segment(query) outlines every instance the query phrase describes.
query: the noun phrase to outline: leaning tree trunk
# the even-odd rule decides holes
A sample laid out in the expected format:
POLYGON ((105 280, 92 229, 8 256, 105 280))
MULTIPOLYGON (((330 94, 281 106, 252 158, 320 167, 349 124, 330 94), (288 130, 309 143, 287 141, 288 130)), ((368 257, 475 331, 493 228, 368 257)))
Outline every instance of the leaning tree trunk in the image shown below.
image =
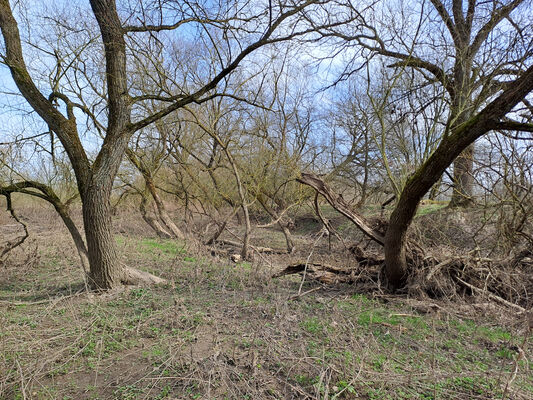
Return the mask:
POLYGON ((172 236, 178 239, 183 239, 186 237, 183 233, 172 220, 169 215, 163 202, 158 193, 154 183, 150 177, 145 176, 146 187, 150 192, 155 203, 157 212, 159 218, 167 228, 171 232, 172 236))
POLYGON ((160 238, 168 239, 172 237, 170 233, 165 230, 159 221, 151 216, 147 208, 149 201, 148 195, 145 190, 140 193, 141 197, 141 201, 139 206, 139 210, 143 219, 152 229, 160 238))
POLYGON ((514 81, 494 100, 490 103, 477 115, 453 130, 450 135, 443 139, 435 151, 407 182, 401 194, 395 209, 391 215, 385 238, 385 273, 391 285, 396 288, 402 285, 408 272, 406 247, 407 230, 415 214, 419 202, 425 194, 438 180, 444 172, 459 155, 479 138, 491 130, 502 127, 501 119, 519 102, 533 90, 533 66, 530 66, 520 77, 514 81))

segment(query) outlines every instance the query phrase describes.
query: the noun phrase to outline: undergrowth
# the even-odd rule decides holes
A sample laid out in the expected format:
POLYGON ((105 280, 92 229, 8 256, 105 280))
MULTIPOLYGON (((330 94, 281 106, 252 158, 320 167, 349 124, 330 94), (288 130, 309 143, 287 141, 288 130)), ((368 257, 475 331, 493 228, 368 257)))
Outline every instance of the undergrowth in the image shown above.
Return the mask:
POLYGON ((397 296, 383 296, 379 292, 357 293, 349 286, 319 287, 317 283, 304 282, 299 297, 300 276, 271 280, 272 268, 261 262, 234 264, 225 259, 215 259, 184 243, 133 236, 116 236, 124 262, 163 276, 170 282, 166 286, 129 288, 97 295, 85 293, 75 255, 67 252, 60 242, 39 244, 40 253, 32 267, 16 272, 16 263, 7 266, 0 288, 0 399, 449 399, 533 398, 533 375, 527 362, 531 357, 531 338, 527 338, 521 319, 491 304, 471 305, 441 302, 427 303, 397 296))

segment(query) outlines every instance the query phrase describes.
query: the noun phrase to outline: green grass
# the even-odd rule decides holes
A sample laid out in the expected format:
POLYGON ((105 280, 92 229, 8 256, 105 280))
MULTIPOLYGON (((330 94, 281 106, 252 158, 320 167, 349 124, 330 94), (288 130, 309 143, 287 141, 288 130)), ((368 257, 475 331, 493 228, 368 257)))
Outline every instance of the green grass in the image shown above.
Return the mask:
MULTIPOLYGON (((120 248, 125 252, 134 251, 144 258, 151 258, 156 256, 170 259, 182 255, 186 254, 185 245, 183 242, 175 239, 136 238, 119 235, 115 235, 115 239, 120 248)), ((191 257, 186 257, 188 262, 189 261, 195 262, 197 260, 191 257)))
POLYGON ((139 250, 143 253, 149 253, 160 252, 168 255, 174 257, 179 254, 186 253, 182 244, 170 239, 142 239, 140 242, 140 246, 139 250))
POLYGON ((421 204, 418 208, 416 216, 421 216, 430 214, 445 208, 447 207, 447 204, 436 203, 433 203, 429 204, 421 204))
MULTIPOLYGON (((31 398, 166 399, 244 399, 297 398, 305 393, 311 398, 350 399, 489 399, 502 397, 502 389, 512 375, 517 351, 524 338, 512 327, 497 323, 490 315, 473 314, 477 319, 461 318, 454 313, 453 305, 443 305, 440 313, 419 314, 402 297, 392 297, 386 302, 373 298, 371 294, 353 294, 353 287, 336 286, 318 290, 294 300, 288 300, 299 288, 300 278, 271 279, 271 270, 249 263, 210 262, 205 254, 186 254, 184 245, 176 241, 117 236, 126 264, 149 263, 153 271, 164 271, 170 284, 156 287, 136 287, 100 295, 80 295, 43 303, 18 306, 0 306, 0 346, 0 399, 23 398, 21 375, 25 378, 24 390, 31 398)), ((60 282, 53 266, 46 259, 33 271, 31 287, 46 281, 42 295, 54 298, 68 282, 60 282), (56 286, 51 288, 52 277, 56 278, 56 286)), ((523 361, 512 384, 513 398, 524 400, 533 398, 533 379, 523 361)), ((14 299, 18 274, 12 273, 2 288, 14 299)), ((63 270, 72 285, 76 282, 74 268, 63 270)), ((530 338, 524 349, 529 360, 533 343, 530 338)), ((305 290, 315 286, 307 282, 305 290)))

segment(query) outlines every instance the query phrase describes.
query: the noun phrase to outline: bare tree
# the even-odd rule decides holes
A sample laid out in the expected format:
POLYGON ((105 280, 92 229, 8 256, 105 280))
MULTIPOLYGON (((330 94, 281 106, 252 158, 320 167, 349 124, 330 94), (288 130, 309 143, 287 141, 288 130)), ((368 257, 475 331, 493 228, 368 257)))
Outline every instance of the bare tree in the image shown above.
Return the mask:
MULTIPOLYGON (((341 27, 324 31, 324 36, 340 38, 345 44, 356 43, 358 47, 357 55, 344 71, 343 77, 351 75, 360 56, 373 58, 377 55, 393 61, 389 66, 395 68, 409 68, 418 72, 425 80, 427 85, 438 85, 446 96, 448 113, 444 136, 471 118, 510 80, 518 75, 531 55, 531 40, 526 33, 531 24, 525 16, 531 12, 530 5, 525 0, 494 1, 484 2, 456 0, 446 2, 431 0, 414 3, 402 2, 395 4, 380 1, 360 15, 359 23, 352 32, 341 27)), ((454 190, 450 206, 470 203, 473 187, 472 170, 474 151, 473 145, 463 151, 454 163, 454 190)), ((352 12, 357 12, 350 3, 345 6, 352 12)))
MULTIPOLYGON (((58 78, 49 90, 50 96, 44 95, 40 83, 34 80, 25 62, 23 45, 17 21, 8 0, 0 0, 0 26, 5 46, 2 56, 3 63, 8 66, 14 81, 22 95, 59 139, 68 156, 74 170, 81 199, 90 270, 90 285, 97 289, 107 289, 133 280, 131 271, 122 267, 118 261, 115 242, 112 236, 110 197, 113 184, 131 135, 190 103, 201 103, 217 95, 215 90, 220 82, 228 78, 244 59, 260 47, 306 33, 297 23, 298 14, 307 7, 320 1, 311 0, 290 4, 244 5, 244 9, 228 5, 212 12, 192 3, 168 3, 169 10, 160 9, 158 2, 140 3, 141 13, 132 5, 129 23, 121 20, 115 0, 91 0, 90 5, 98 26, 105 62, 105 86, 91 88, 105 99, 105 107, 100 107, 102 114, 99 120, 92 110, 82 103, 75 102, 66 93, 62 84, 69 74, 57 66, 58 78), (180 71, 181 84, 175 79, 170 92, 135 93, 130 83, 133 77, 128 74, 127 64, 132 52, 127 51, 127 44, 138 44, 139 52, 150 38, 156 41, 167 32, 177 32, 173 37, 176 50, 179 45, 179 28, 187 24, 194 24, 202 33, 199 39, 214 46, 214 53, 219 61, 216 68, 198 83, 189 81, 187 71, 180 71), (75 108, 85 113, 103 133, 103 139, 94 160, 89 156, 79 133, 75 108), (161 103, 160 110, 149 115, 140 115, 135 104, 150 99, 161 103), (59 101, 64 105, 60 108, 55 105, 59 101)), ((72 33, 77 29, 63 25, 57 25, 72 33)), ((84 66, 79 64, 76 71, 72 70, 70 76, 74 76, 84 66)), ((163 71, 162 76, 172 78, 171 73, 163 71)), ((90 41, 96 42, 93 34, 90 41)), ((73 79, 74 85, 81 82, 73 79)), ((78 86, 78 93, 83 90, 78 86)))
MULTIPOLYGON (((530 12, 530 3, 524 0, 479 2, 455 0, 448 3, 432 0, 430 9, 424 0, 414 5, 407 2, 379 2, 371 6, 363 13, 358 13, 351 3, 346 3, 346 9, 358 15, 359 24, 320 30, 323 36, 356 54, 347 65, 340 79, 356 73, 363 58, 370 62, 375 56, 393 60, 392 68, 416 70, 430 84, 440 85, 448 100, 447 122, 439 143, 426 161, 418 167, 406 181, 390 219, 384 242, 386 262, 386 274, 392 286, 399 287, 407 276, 409 252, 406 248, 406 232, 415 214, 419 202, 455 160, 454 182, 456 191, 452 205, 470 197, 473 145, 476 140, 492 130, 504 129, 530 131, 532 126, 515 112, 521 102, 525 102, 533 87, 532 46, 531 37, 526 32, 531 29, 531 20, 526 17, 530 12)), ((532 111, 526 108, 526 114, 532 111)))

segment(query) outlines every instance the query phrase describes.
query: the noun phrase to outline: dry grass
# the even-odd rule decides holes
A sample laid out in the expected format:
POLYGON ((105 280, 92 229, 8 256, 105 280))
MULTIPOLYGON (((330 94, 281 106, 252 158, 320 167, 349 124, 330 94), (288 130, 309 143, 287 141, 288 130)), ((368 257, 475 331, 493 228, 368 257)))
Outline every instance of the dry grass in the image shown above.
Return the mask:
MULTIPOLYGON (((41 221, 33 240, 13 254, 0 274, 0 399, 491 399, 498 398, 529 399, 533 397, 533 377, 528 361, 533 356, 524 318, 494 303, 473 299, 474 303, 411 299, 404 296, 391 296, 376 289, 361 294, 357 286, 321 286, 314 282, 304 282, 301 291, 309 293, 291 300, 300 288, 302 278, 295 276, 272 280, 271 274, 287 262, 287 257, 270 258, 256 257, 256 262, 233 264, 226 259, 214 258, 199 245, 152 239, 137 218, 117 219, 117 239, 124 262, 157 274, 169 280, 167 287, 131 288, 99 295, 84 293, 80 269, 69 238, 55 221, 41 221)), ((297 238, 300 243, 313 243, 316 239, 309 228, 297 238)), ((326 259, 327 243, 319 242, 316 254, 316 260, 326 259)), ((348 260, 348 253, 337 252, 337 263, 348 260)))

